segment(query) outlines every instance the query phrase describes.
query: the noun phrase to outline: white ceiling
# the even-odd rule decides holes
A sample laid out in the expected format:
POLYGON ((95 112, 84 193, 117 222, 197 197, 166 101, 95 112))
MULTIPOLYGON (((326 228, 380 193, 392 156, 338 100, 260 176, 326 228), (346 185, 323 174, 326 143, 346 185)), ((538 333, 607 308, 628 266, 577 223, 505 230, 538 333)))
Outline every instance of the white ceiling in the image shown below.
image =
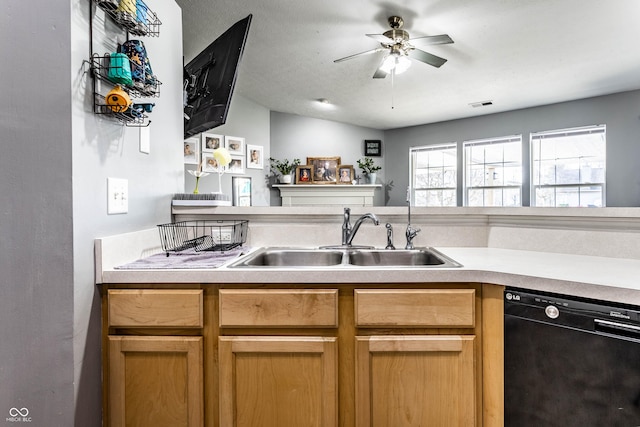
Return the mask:
POLYGON ((381 129, 397 128, 505 111, 631 90, 640 88, 640 1, 633 0, 276 0, 176 0, 182 9, 185 64, 235 22, 253 13, 253 19, 236 86, 236 92, 272 110, 381 129), (455 44, 424 47, 427 51, 449 60, 440 69, 415 61, 408 71, 396 77, 392 88, 391 79, 372 79, 384 53, 355 58, 341 63, 333 63, 335 59, 376 48, 381 45, 364 34, 385 32, 388 28, 387 17, 401 15, 412 38, 447 33, 455 44), (488 100, 494 101, 490 107, 473 108, 468 104, 488 100), (322 97, 332 103, 326 107, 316 101, 322 97))

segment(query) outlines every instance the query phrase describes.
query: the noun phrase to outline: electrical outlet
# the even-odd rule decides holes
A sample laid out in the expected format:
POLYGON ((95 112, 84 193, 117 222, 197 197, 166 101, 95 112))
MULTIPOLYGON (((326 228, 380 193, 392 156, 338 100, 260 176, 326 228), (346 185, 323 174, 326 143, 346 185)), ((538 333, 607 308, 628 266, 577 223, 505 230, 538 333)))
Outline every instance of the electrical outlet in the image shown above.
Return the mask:
POLYGON ((220 235, 220 239, 221 243, 230 243, 231 241, 231 232, 227 231, 221 231, 220 235))
POLYGON ((111 178, 107 178, 107 214, 122 214, 128 212, 128 179, 111 178))

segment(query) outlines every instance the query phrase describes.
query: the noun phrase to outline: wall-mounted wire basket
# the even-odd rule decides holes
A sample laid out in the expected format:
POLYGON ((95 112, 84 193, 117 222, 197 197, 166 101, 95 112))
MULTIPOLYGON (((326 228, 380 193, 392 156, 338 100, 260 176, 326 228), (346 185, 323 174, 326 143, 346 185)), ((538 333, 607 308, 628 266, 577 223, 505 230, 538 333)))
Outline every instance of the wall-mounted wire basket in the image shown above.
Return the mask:
POLYGON ((202 251, 227 251, 240 246, 246 242, 248 230, 248 220, 195 220, 193 221, 183 221, 158 225, 161 243, 163 249, 168 257, 171 252, 175 253, 187 250, 202 251))

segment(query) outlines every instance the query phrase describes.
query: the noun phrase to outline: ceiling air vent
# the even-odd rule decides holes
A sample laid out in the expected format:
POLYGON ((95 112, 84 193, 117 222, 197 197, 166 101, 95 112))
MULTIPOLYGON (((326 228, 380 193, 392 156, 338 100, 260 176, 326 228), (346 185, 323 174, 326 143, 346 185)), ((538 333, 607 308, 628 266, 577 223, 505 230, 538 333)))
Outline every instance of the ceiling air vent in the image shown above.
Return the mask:
POLYGON ((493 102, 489 100, 488 101, 484 101, 471 103, 469 105, 474 108, 490 106, 493 105, 493 102))

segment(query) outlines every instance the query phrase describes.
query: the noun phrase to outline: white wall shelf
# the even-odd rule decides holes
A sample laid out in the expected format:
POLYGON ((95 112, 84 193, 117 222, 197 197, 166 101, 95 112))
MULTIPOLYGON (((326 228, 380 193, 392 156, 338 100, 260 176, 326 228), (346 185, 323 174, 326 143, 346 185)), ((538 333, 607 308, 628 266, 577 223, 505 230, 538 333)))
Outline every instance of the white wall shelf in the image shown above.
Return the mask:
POLYGON ((290 185, 273 185, 273 187, 279 189, 282 200, 282 206, 342 206, 346 205, 353 206, 373 206, 375 191, 383 186, 379 184, 361 185, 318 184, 292 184, 290 185))

